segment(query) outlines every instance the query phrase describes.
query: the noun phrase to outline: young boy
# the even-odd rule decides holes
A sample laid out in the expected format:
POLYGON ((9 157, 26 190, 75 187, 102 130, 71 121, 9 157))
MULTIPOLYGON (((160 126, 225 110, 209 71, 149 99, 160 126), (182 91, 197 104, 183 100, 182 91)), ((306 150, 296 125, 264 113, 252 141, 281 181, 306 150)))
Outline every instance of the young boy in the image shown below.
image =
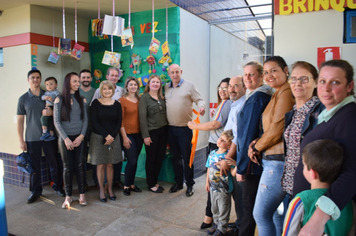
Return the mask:
MULTIPOLYGON (((214 226, 207 232, 210 235, 225 235, 227 228, 229 220, 231 205, 231 188, 228 187, 233 185, 229 183, 231 180, 231 176, 220 176, 220 167, 216 163, 225 158, 226 153, 230 147, 233 137, 232 130, 227 130, 222 133, 220 137, 217 141, 217 145, 219 149, 211 152, 206 163, 207 170, 206 189, 209 193, 210 190, 211 202, 211 208, 213 215, 214 222, 214 226)), ((234 176, 236 175, 236 168, 231 170, 231 175, 234 176)))
MULTIPOLYGON (((57 90, 57 82, 56 78, 52 77, 48 77, 45 81, 45 85, 47 90, 43 96, 40 98, 44 101, 46 101, 46 107, 47 107, 53 110, 53 102, 57 96, 61 93, 57 90)), ((53 116, 41 116, 41 120, 42 128, 43 132, 41 138, 40 136, 40 140, 49 141, 51 141, 55 139, 54 125, 53 122, 53 116)))
MULTIPOLYGON (((338 177, 343 161, 343 150, 341 146, 334 141, 326 139, 314 141, 305 146, 302 152, 303 166, 303 174, 306 179, 311 185, 311 190, 304 191, 296 195, 294 199, 290 202, 284 223, 283 236, 299 235, 298 234, 300 230, 308 221, 316 209, 316 205, 319 198, 323 196, 327 191, 331 183, 338 177)), ((334 221, 330 219, 325 226, 324 235, 334 236, 343 235, 348 235, 353 222, 353 211, 351 201, 341 212, 340 217, 334 221)))

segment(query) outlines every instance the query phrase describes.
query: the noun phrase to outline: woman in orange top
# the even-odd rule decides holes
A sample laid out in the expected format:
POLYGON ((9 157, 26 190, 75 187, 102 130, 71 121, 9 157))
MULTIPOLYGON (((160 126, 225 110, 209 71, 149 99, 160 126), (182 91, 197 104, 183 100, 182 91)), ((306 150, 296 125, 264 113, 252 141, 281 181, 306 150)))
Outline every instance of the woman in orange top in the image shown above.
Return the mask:
POLYGON ((120 132, 122 136, 123 140, 123 149, 127 158, 127 164, 125 170, 125 174, 124 189, 123 191, 124 195, 129 196, 131 193, 131 191, 138 192, 143 192, 134 183, 135 176, 137 167, 137 160, 142 148, 143 142, 140 132, 140 127, 138 111, 139 97, 139 83, 136 78, 132 77, 128 77, 125 82, 125 93, 119 100, 121 104, 122 108, 122 124, 120 132))

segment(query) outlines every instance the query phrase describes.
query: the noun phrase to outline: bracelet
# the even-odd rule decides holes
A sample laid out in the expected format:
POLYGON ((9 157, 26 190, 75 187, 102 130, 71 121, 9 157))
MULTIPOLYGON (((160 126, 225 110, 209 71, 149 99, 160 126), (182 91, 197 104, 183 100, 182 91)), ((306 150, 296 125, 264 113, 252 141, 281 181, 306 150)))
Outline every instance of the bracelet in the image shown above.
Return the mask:
POLYGON ((253 151, 256 152, 260 152, 255 148, 256 142, 252 147, 253 151))

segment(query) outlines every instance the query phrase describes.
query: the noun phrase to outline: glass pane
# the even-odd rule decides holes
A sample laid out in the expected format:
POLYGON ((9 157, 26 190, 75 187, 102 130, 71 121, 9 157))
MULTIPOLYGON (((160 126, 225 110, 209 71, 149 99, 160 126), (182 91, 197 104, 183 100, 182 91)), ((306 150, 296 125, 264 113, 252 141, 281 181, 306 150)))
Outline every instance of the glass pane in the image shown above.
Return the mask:
POLYGON ((356 37, 356 16, 352 17, 351 18, 351 37, 356 37))

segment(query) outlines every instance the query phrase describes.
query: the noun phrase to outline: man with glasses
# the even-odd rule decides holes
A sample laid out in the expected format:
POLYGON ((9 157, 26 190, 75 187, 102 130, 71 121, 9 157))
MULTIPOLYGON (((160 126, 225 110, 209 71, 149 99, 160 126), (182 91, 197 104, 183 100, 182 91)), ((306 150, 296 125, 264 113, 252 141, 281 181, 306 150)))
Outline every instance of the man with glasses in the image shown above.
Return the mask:
POLYGON ((173 165, 175 176, 175 183, 169 190, 170 193, 176 192, 183 188, 183 182, 185 178, 187 187, 186 196, 191 197, 194 193, 193 186, 195 183, 193 179, 194 175, 194 164, 191 168, 189 166, 191 147, 192 132, 187 125, 188 122, 192 120, 193 101, 199 108, 199 113, 204 116, 205 112, 205 103, 201 97, 195 86, 192 82, 181 79, 182 71, 179 65, 173 63, 169 68, 168 74, 171 79, 171 82, 166 84, 165 89, 165 93, 167 112, 167 117, 169 125, 168 132, 169 145, 173 156, 173 165))
POLYGON ((52 110, 45 106, 45 102, 40 98, 46 92, 40 88, 41 80, 41 72, 36 69, 28 71, 27 80, 30 86, 29 90, 19 98, 17 109, 17 130, 21 149, 30 155, 35 173, 30 176, 30 188, 31 194, 27 201, 30 204, 37 200, 42 194, 41 160, 42 154, 42 147, 50 168, 51 178, 54 183, 52 187, 57 195, 64 197, 65 193, 62 187, 63 185, 63 174, 59 167, 59 161, 57 140, 47 141, 41 141, 39 137, 42 135, 42 129, 40 120, 43 110, 46 109, 44 113, 48 116, 52 114, 52 110), (24 123, 26 118, 26 130, 24 123), (23 136, 25 129, 25 140, 23 136))

